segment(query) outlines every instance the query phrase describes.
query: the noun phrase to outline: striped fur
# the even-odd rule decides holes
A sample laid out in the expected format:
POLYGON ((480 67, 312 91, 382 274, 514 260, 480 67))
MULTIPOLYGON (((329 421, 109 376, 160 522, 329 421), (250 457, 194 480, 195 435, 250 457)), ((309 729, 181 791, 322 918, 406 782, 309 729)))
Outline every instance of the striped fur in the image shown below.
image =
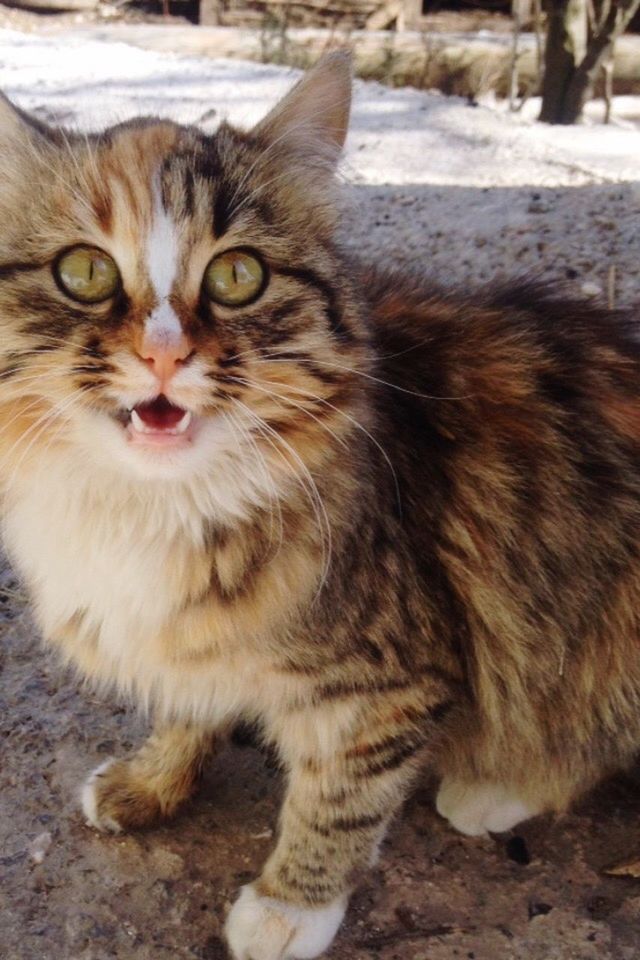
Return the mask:
POLYGON ((635 318, 559 298, 524 282, 471 299, 431 291, 421 275, 388 274, 349 258, 334 238, 339 209, 333 171, 348 116, 349 65, 335 56, 319 67, 255 130, 247 134, 224 125, 214 136, 157 120, 138 121, 87 139, 43 129, 0 102, 4 185, 0 197, 0 462, 5 540, 31 591, 42 632, 95 684, 114 688, 153 712, 159 729, 138 754, 100 769, 85 788, 85 813, 96 827, 122 829, 171 814, 190 793, 211 746, 240 720, 258 723, 277 750, 289 776, 278 841, 259 878, 232 911, 228 935, 235 955, 261 960, 269 937, 269 958, 314 956, 332 939, 350 891, 425 763, 444 780, 438 808, 463 830, 482 833, 530 813, 562 809, 604 775, 629 763, 640 746, 640 352, 635 318), (123 437, 122 410, 154 396, 153 376, 136 351, 161 306, 194 348, 171 381, 169 400, 195 412, 200 429, 188 451, 163 458, 130 450, 123 437), (111 300, 90 307, 69 301, 52 276, 59 253, 78 243, 96 245, 115 258, 123 286, 111 300), (202 293, 202 273, 215 253, 238 246, 257 252, 266 268, 265 288, 247 307, 215 307, 202 293), (176 255, 158 274, 168 244, 176 255))

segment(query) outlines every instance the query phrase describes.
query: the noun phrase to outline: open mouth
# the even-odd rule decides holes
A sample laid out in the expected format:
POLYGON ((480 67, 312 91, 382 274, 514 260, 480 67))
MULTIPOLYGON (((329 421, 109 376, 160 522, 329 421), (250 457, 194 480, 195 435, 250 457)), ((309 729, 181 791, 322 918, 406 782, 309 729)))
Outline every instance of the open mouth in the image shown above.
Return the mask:
POLYGON ((152 401, 139 404, 128 411, 122 419, 131 441, 148 445, 177 446, 190 441, 193 417, 191 412, 174 404, 161 394, 152 401))

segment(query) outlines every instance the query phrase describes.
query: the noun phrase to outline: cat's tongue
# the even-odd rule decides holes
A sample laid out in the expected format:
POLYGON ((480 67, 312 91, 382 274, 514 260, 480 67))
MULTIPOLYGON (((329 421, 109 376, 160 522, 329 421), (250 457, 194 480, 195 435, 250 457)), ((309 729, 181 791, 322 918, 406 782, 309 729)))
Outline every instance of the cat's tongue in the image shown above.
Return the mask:
POLYGON ((171 403, 163 394, 152 401, 140 404, 133 408, 131 412, 131 424, 135 431, 146 434, 156 434, 160 433, 181 434, 187 430, 191 420, 191 413, 186 410, 171 403))

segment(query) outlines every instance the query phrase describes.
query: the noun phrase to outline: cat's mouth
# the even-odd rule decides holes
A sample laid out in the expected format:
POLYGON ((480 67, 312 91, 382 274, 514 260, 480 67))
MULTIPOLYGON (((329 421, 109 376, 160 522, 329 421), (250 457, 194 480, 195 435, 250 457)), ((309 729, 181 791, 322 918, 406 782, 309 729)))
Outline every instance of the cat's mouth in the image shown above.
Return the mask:
POLYGON ((118 418, 125 428, 130 442, 137 445, 175 448, 187 445, 193 439, 193 415, 190 411, 172 403, 163 393, 153 400, 138 404, 132 408, 123 412, 118 418))

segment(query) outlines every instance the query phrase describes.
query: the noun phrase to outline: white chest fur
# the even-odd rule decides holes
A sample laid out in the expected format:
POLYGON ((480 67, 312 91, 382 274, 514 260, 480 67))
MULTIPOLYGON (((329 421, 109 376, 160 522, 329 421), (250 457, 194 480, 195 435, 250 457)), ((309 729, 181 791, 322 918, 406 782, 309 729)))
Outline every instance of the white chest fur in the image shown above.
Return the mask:
POLYGON ((189 554, 200 546, 202 535, 202 520, 186 502, 176 503, 175 491, 156 489, 141 498, 131 488, 111 489, 88 475, 70 476, 68 472, 49 463, 49 469, 32 473, 9 502, 5 525, 8 548, 34 591, 39 615, 46 632, 51 631, 83 609, 95 623, 111 624, 125 619, 150 629, 157 628, 166 618, 179 593, 177 589, 189 554))
POLYGON ((271 685, 268 692, 256 681, 265 671, 248 652, 239 657, 237 648, 213 662, 175 658, 157 640, 176 619, 192 574, 194 555, 203 552, 204 521, 192 492, 173 484, 140 489, 133 486, 116 486, 82 469, 74 471, 53 461, 43 465, 22 482, 18 491, 9 497, 3 524, 8 551, 32 590, 38 622, 46 637, 57 636, 68 622, 81 620, 79 636, 62 651, 98 682, 107 683, 168 714, 220 722, 249 708, 264 710, 268 701, 283 694, 271 685))

